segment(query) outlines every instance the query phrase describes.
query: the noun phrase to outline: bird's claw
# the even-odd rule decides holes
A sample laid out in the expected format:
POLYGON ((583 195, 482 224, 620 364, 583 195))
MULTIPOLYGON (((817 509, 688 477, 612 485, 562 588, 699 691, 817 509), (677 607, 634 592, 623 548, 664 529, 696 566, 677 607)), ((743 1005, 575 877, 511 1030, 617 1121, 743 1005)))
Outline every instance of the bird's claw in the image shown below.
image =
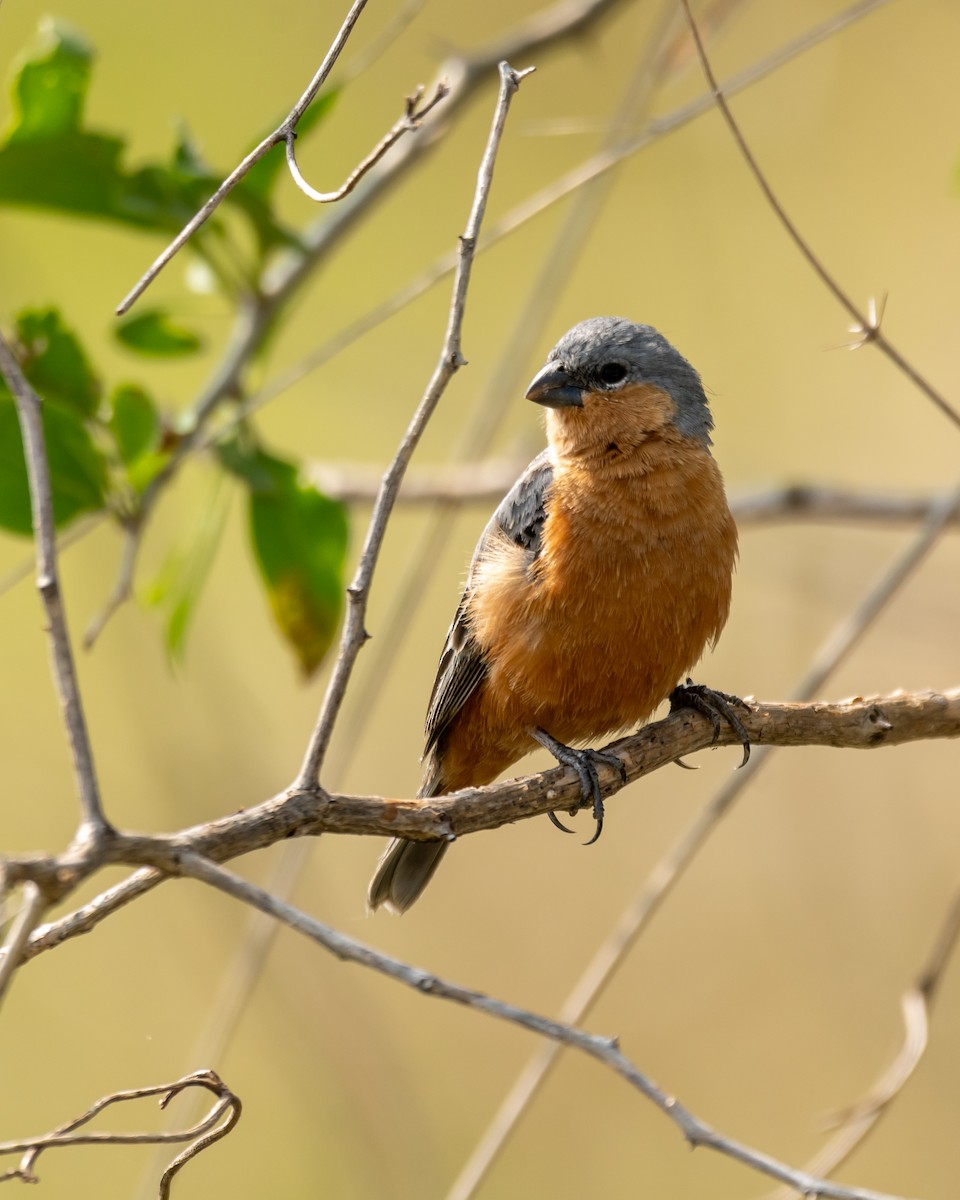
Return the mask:
MULTIPOLYGON (((582 805, 590 803, 596 824, 595 832, 584 845, 590 845, 597 841, 602 831, 604 816, 603 800, 596 768, 599 763, 616 769, 625 784, 627 780, 626 767, 620 758, 611 752, 598 751, 591 749, 578 750, 561 743, 540 727, 531 730, 532 736, 552 754, 561 765, 570 767, 577 772, 581 787, 582 805)), ((556 827, 567 833, 574 832, 561 823, 552 811, 547 814, 556 827)))
MULTIPOLYGON (((739 768, 744 767, 750 759, 751 745, 749 733, 734 709, 740 708, 750 712, 750 705, 739 697, 703 685, 695 684, 689 677, 685 683, 677 686, 669 697, 670 713, 686 708, 691 709, 707 717, 712 723, 715 741, 719 738, 721 730, 721 719, 726 720, 736 735, 742 747, 743 753, 739 768)), ((686 766, 677 759, 679 765, 686 766)))
POLYGON ((553 825, 559 830, 568 834, 573 834, 575 831, 562 823, 553 811, 548 811, 547 815, 553 825))

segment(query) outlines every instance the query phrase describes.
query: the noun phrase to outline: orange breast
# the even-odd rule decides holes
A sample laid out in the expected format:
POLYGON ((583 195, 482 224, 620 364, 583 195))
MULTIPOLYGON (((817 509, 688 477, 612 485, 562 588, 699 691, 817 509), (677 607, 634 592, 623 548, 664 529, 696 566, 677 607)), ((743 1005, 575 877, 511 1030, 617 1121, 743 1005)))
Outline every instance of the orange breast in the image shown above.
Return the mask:
POLYGON ((490 671, 454 722, 440 747, 444 788, 487 782, 533 747, 526 729, 538 724, 563 742, 592 741, 645 720, 718 636, 727 618, 737 539, 718 468, 705 448, 680 437, 653 441, 628 471, 616 461, 607 468, 558 462, 548 499, 542 551, 531 566, 525 552, 507 541, 477 570, 470 607, 475 635, 484 647, 490 671))

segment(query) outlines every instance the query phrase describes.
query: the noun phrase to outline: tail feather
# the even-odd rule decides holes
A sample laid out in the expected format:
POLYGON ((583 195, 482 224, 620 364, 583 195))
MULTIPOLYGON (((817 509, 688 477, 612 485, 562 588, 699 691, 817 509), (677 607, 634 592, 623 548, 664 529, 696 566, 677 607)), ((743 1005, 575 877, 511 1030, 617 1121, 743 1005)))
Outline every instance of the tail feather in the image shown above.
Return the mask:
POLYGON ((374 911, 384 904, 390 911, 400 914, 406 911, 418 898, 432 877, 448 847, 448 843, 443 841, 413 841, 393 839, 388 845, 378 864, 377 869, 369 886, 367 899, 370 910, 374 911))

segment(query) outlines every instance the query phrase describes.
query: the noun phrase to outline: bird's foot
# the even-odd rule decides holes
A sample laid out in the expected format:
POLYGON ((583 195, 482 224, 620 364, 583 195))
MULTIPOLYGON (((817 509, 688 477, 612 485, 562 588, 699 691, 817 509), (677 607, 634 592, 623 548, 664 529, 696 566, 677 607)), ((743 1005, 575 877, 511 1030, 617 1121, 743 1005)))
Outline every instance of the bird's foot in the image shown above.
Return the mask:
MULTIPOLYGON (((720 737, 721 719, 726 720, 735 733, 743 749, 741 767, 745 766, 750 758, 751 746, 749 734, 735 710, 740 708, 750 712, 750 705, 737 696, 713 689, 705 685, 694 684, 689 677, 685 683, 677 686, 669 696, 670 713, 686 708, 692 709, 709 718, 712 723, 715 741, 720 737)), ((683 766, 688 765, 678 761, 683 766)))
MULTIPOLYGON (((612 753, 589 749, 577 750, 560 742, 539 726, 530 730, 532 736, 554 756, 561 765, 570 767, 577 772, 581 787, 582 805, 590 804, 596 824, 595 833, 584 845, 590 845, 597 841, 603 829, 604 807, 597 771, 598 764, 611 766, 620 774, 622 781, 626 783, 626 768, 618 756, 612 753)), ((549 812, 548 816, 556 827, 566 833, 574 832, 559 821, 554 812, 549 812)), ((579 811, 575 806, 570 813, 579 811)))

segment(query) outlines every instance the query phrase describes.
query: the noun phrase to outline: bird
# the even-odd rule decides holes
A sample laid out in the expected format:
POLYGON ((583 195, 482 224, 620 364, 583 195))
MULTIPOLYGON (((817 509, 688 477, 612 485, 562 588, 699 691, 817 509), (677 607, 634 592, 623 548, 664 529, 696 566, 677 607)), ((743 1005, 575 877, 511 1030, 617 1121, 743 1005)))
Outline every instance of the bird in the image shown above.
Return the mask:
MULTIPOLYGON (((644 723, 664 700, 705 711, 719 732, 721 715, 733 724, 748 756, 750 740, 734 709, 743 701, 686 679, 708 645, 714 646, 728 618, 739 537, 711 447, 712 416, 699 373, 657 329, 620 317, 596 317, 580 322, 561 337, 526 391, 526 398, 545 408, 547 446, 521 474, 485 527, 474 552, 463 592, 443 648, 426 715, 421 799, 488 783, 540 744, 579 775, 584 803, 592 802, 598 837, 604 816, 596 767, 602 761, 624 770, 617 756, 571 745, 595 742, 644 723)), ((420 896, 448 849, 448 841, 391 840, 368 887, 368 908, 405 912, 420 896)))

